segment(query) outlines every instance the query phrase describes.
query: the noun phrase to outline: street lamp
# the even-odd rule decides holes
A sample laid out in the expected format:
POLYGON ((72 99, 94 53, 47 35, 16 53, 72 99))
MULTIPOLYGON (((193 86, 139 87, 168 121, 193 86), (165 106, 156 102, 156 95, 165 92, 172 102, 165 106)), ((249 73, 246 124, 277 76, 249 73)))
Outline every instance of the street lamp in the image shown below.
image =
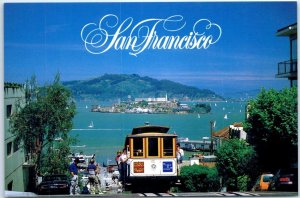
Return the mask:
POLYGON ((215 127, 216 121, 212 120, 210 121, 211 133, 211 139, 210 152, 211 156, 213 153, 213 130, 215 127))
POLYGON ((107 159, 107 168, 109 166, 109 162, 111 162, 111 160, 109 159, 107 159))

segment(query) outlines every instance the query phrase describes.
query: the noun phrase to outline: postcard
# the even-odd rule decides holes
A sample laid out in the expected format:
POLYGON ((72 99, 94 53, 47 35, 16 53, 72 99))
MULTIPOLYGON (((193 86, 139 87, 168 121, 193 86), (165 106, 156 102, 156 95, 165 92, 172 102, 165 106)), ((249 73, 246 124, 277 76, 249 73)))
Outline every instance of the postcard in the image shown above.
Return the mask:
MULTIPOLYGON (((101 193, 120 193, 128 183, 138 185, 137 178, 149 179, 151 175, 156 178, 170 179, 161 185, 159 190, 181 196, 180 192, 203 191, 222 191, 251 191, 257 177, 246 171, 246 166, 240 169, 245 171, 231 177, 229 173, 220 172, 221 162, 219 154, 223 139, 240 139, 247 142, 247 152, 257 152, 260 170, 267 170, 274 175, 285 165, 296 167, 298 162, 294 155, 281 155, 289 158, 279 165, 264 164, 258 141, 252 129, 261 127, 258 123, 254 126, 247 118, 256 119, 253 101, 260 101, 264 94, 267 99, 284 92, 287 99, 282 99, 287 106, 280 107, 280 115, 288 115, 276 118, 276 103, 258 115, 270 113, 274 119, 263 125, 288 135, 288 139, 280 140, 291 145, 292 153, 297 154, 297 113, 293 112, 297 106, 293 99, 297 84, 297 1, 253 2, 50 2, 4 3, 4 152, 4 190, 48 194, 54 192, 69 194, 96 192, 82 187, 87 183, 77 171, 84 171, 94 163, 110 174, 110 183, 105 186, 104 171, 98 183, 101 193), (190 187, 185 176, 185 167, 195 164, 212 167, 219 171, 209 183, 217 181, 215 187, 190 187), (62 181, 71 178, 71 190, 68 182, 60 189, 48 189, 43 182, 56 174, 63 174, 62 181), (115 156, 124 150, 128 155, 128 165, 118 169, 120 159, 115 156), (184 155, 176 149, 176 143, 184 150, 184 155), (78 183, 83 182, 80 189, 74 189, 78 183), (237 185, 238 181, 246 183, 243 187, 237 185), (77 142, 71 142, 70 138, 76 138, 77 142), (289 124, 281 119, 292 120, 289 124), (73 160, 77 170, 72 169, 73 160), (179 183, 181 187, 171 185, 179 183)), ((250 164, 254 161, 254 156, 246 157, 250 164)), ((276 138, 274 134, 260 138, 276 138)))

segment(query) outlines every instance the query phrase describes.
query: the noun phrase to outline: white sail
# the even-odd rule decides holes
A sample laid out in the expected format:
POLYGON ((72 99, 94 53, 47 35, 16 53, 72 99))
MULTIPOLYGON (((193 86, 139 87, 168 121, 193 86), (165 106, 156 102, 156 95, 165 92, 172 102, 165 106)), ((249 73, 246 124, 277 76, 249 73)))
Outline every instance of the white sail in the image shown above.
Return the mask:
POLYGON ((87 127, 92 128, 94 127, 94 126, 93 122, 92 120, 89 126, 87 127))

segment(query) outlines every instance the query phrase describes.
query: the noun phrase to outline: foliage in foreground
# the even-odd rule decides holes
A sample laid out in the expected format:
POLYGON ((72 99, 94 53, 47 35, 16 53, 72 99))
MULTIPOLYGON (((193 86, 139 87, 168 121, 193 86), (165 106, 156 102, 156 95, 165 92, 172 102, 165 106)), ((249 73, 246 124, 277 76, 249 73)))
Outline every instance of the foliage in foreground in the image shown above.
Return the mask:
POLYGON ((182 191, 195 192, 201 191, 202 192, 207 192, 218 191, 219 187, 220 187, 218 173, 216 168, 211 168, 204 166, 195 165, 191 166, 183 166, 181 169, 181 174, 180 172, 182 185, 181 189, 182 191))
POLYGON ((246 130, 248 134, 248 142, 253 145, 257 154, 260 168, 264 171, 271 171, 273 172, 280 168, 290 166, 292 162, 297 162, 298 150, 298 135, 297 131, 298 123, 297 88, 293 87, 291 88, 287 88, 281 91, 271 90, 267 91, 263 89, 256 99, 249 102, 248 111, 249 116, 246 122, 246 130))
POLYGON ((59 140, 54 142, 48 145, 52 145, 44 149, 42 156, 40 171, 43 175, 52 174, 64 174, 69 175, 68 167, 69 167, 70 162, 70 158, 66 157, 71 153, 70 145, 74 144, 78 141, 74 138, 71 137, 67 137, 63 140, 59 140))
POLYGON ((224 181, 223 186, 227 186, 227 190, 240 191, 244 190, 246 185, 248 187, 248 179, 244 180, 250 176, 254 178, 256 177, 255 170, 255 152, 253 148, 247 144, 244 140, 234 139, 230 139, 223 141, 221 146, 217 150, 215 154, 217 158, 216 166, 220 175, 224 181))
POLYGON ((30 153, 34 155, 35 169, 37 173, 61 173, 65 170, 57 169, 57 161, 65 165, 65 161, 60 159, 65 159, 70 152, 69 144, 72 142, 68 134, 68 133, 72 128, 72 120, 75 114, 75 105, 71 98, 71 94, 60 82, 59 74, 57 75, 54 80, 53 84, 42 87, 38 87, 34 76, 31 81, 26 83, 25 94, 26 102, 24 107, 20 103, 16 112, 12 116, 10 120, 10 129, 13 134, 15 134, 17 139, 22 141, 26 153, 30 153), (61 145, 55 139, 61 139, 66 141, 61 145), (46 159, 50 157, 54 157, 51 161, 46 159), (56 158, 55 155, 59 155, 56 158))

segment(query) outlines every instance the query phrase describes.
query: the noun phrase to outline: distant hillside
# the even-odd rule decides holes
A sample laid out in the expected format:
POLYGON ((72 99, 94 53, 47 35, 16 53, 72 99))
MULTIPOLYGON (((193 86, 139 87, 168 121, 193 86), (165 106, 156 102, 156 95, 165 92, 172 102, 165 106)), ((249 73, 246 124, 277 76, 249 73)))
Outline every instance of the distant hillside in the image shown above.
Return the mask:
POLYGON ((222 97, 209 90, 205 89, 200 89, 167 80, 159 80, 151 78, 146 76, 144 77, 134 74, 130 75, 124 74, 106 74, 100 77, 88 80, 72 81, 63 82, 63 84, 71 90, 75 98, 81 100, 87 99, 108 100, 114 100, 119 98, 122 100, 127 100, 129 95, 130 95, 132 99, 136 98, 147 97, 163 97, 167 94, 169 99, 175 98, 180 100, 184 99, 197 100, 223 100, 222 97))
POLYGON ((258 94, 259 94, 261 90, 259 89, 254 89, 252 90, 236 91, 228 91, 223 94, 225 95, 221 95, 228 100, 232 100, 247 101, 251 99, 256 98, 258 94), (229 96, 231 97, 228 97, 229 96))

